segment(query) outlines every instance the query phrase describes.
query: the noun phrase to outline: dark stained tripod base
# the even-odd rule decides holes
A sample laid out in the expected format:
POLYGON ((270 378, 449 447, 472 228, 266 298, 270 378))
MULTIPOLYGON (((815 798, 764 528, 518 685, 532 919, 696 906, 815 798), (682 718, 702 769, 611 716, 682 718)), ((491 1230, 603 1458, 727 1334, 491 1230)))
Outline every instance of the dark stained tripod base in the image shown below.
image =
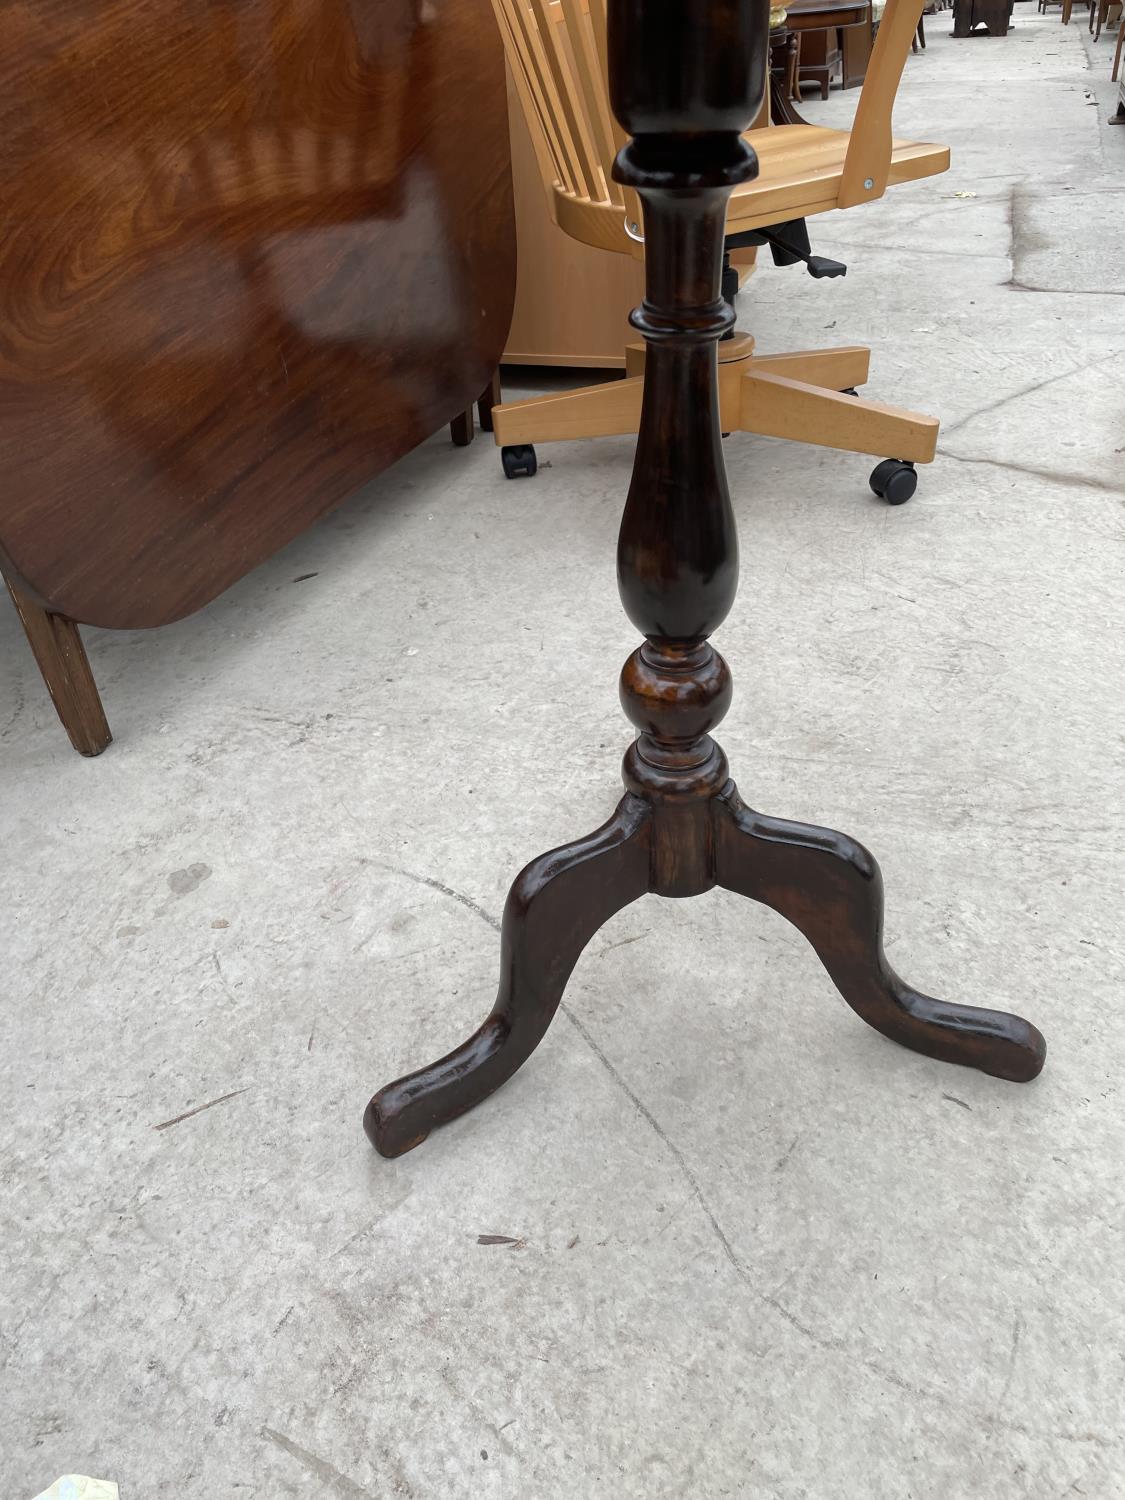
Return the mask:
MULTIPOLYGON (((364 1129, 381 1155, 395 1157, 422 1143, 432 1129, 473 1108, 514 1074, 544 1037, 580 953, 595 933, 611 916, 647 892, 687 897, 719 885, 767 905, 792 922, 809 940, 844 999, 869 1024, 896 1042, 930 1056, 1020 1083, 1036 1077, 1045 1062, 1045 1041, 1035 1026, 1012 1014, 937 1001, 909 987, 891 970, 882 949, 883 897, 879 867, 864 846, 839 832, 764 816, 744 806, 726 772, 725 758, 715 746, 711 774, 722 773, 724 784, 686 796, 649 796, 630 789, 607 824, 587 838, 539 857, 522 871, 509 893, 503 920, 500 988, 494 1010, 477 1032, 446 1057, 381 1089, 368 1104, 364 1129)), ((634 745, 626 759, 627 785, 652 775, 634 745)))
POLYGON ((616 159, 614 178, 638 191, 644 210, 646 297, 630 319, 646 341, 645 379, 635 464, 618 542, 618 583, 623 605, 644 639, 621 676, 621 706, 639 734, 624 760, 625 795, 611 820, 588 838, 544 855, 523 869, 508 896, 502 928, 502 971, 496 1006, 479 1031, 445 1058, 382 1089, 369 1103, 364 1126, 379 1152, 394 1157, 421 1143, 433 1128, 467 1111, 510 1078, 544 1037, 581 950, 608 918, 647 892, 685 898, 721 886, 772 907, 804 933, 848 1004, 877 1031, 914 1050, 1015 1081, 1029 1081, 1042 1069, 1046 1045, 1037 1029, 1014 1015, 939 1002, 907 987, 887 964, 882 945, 883 901, 879 869, 867 850, 843 834, 761 816, 742 805, 712 733, 731 703, 731 672, 708 640, 730 609, 738 580, 738 547, 722 455, 716 345, 735 321, 720 292, 727 199, 734 186, 757 173, 756 155, 741 134, 756 116, 764 94, 769 0, 708 0, 707 6, 609 0, 609 71, 615 115, 632 138, 616 159))

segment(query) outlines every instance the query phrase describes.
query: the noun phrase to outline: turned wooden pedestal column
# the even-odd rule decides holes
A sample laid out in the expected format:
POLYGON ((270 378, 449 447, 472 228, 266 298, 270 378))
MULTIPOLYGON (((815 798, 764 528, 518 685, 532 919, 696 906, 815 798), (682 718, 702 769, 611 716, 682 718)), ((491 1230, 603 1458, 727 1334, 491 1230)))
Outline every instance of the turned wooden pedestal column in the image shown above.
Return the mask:
POLYGON ((768 0, 609 0, 611 93, 617 118, 633 138, 618 156, 614 176, 638 191, 645 208, 646 297, 631 319, 647 343, 643 407, 634 470, 620 534, 617 569, 623 606, 645 640, 624 665, 621 703, 638 734, 624 761, 625 795, 611 819, 591 836, 534 859, 512 886, 503 918, 500 989, 494 1009, 476 1033, 448 1056, 382 1089, 368 1104, 364 1125, 379 1152, 393 1157, 421 1143, 432 1129, 471 1108, 503 1083, 527 1059, 547 1030, 581 950, 606 919, 645 893, 686 898, 720 885, 776 909, 806 935, 847 1003, 876 1030, 915 1050, 1017 1082, 1032 1079, 1042 1068, 1046 1044, 1034 1026, 1014 1015, 935 1000, 909 987, 892 971, 882 951, 882 880, 872 855, 845 834, 759 815, 742 803, 712 732, 731 703, 731 673, 708 639, 732 607, 738 576, 737 544, 723 461, 717 392, 717 343, 734 321, 719 292, 726 204, 732 188, 756 174, 756 157, 741 135, 761 105, 766 74, 768 0))

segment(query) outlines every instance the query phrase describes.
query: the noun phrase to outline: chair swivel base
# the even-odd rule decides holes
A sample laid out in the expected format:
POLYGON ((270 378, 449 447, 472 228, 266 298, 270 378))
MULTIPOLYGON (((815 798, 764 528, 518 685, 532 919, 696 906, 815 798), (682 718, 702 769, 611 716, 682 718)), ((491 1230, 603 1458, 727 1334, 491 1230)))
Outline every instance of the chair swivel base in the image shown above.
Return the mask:
MULTIPOLYGON (((883 462, 871 474, 872 490, 895 505, 910 497, 918 483, 913 465, 933 461, 940 423, 934 417, 854 396, 855 388, 868 381, 870 349, 858 346, 757 356, 752 336, 741 333, 719 345, 719 392, 723 432, 743 431, 894 460, 894 474, 883 462)), ((533 443, 638 433, 645 359, 645 345, 633 344, 626 349, 626 378, 494 407, 494 434, 508 477, 536 472, 533 443)))

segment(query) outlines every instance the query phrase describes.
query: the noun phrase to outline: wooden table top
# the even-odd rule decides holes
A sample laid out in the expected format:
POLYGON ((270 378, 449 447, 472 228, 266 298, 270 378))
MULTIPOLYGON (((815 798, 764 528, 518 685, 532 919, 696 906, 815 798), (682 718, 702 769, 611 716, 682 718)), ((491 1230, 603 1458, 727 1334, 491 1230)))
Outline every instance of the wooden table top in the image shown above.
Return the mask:
POLYGON ((81 623, 128 628, 161 625, 200 607, 469 405, 495 368, 511 318, 515 256, 503 66, 488 0, 116 0, 108 6, 25 0, 5 12, 3 86, 0 90, 0 469, 0 567, 37 602, 81 623))
POLYGON ((865 20, 868 10, 868 0, 789 0, 785 25, 792 30, 813 30, 860 24, 865 20))

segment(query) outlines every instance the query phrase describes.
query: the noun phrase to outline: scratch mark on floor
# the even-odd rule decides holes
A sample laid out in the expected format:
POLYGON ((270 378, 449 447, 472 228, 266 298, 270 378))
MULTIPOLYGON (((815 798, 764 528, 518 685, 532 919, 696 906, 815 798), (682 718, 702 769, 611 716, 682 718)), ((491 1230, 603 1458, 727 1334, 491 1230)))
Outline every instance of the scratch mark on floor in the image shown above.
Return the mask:
POLYGON ((790 1145, 781 1157, 776 1163, 774 1168, 775 1172, 783 1170, 794 1152, 801 1139, 801 1135, 799 1133, 793 1140, 790 1145))
POLYGON ((996 1414, 999 1415, 1006 1401, 1013 1382, 1016 1366, 1019 1345, 1023 1329, 1023 1318, 1018 1312, 1014 1319, 1012 1330, 1011 1344, 1006 1375, 1001 1392, 996 1404, 996 1414))
POLYGON ((501 932, 501 924, 487 911, 469 896, 433 878, 416 874, 401 867, 383 861, 370 861, 375 866, 448 896, 479 916, 496 932, 501 932))
POLYGON ((647 936, 650 930, 638 934, 607 945, 600 949, 598 955, 600 957, 614 949, 634 943, 647 936))
POLYGON ((214 967, 222 985, 223 989, 227 996, 232 1001, 236 1000, 222 966, 221 960, 217 951, 213 951, 212 955, 214 967))
POLYGON ((249 1086, 226 1094, 185 1112, 162 1123, 156 1124, 153 1128, 158 1131, 162 1131, 197 1115, 218 1105, 226 1102, 248 1091, 249 1086))
POLYGON ((263 1435, 295 1459, 338 1495, 346 1497, 350 1500, 375 1500, 374 1496, 327 1462, 282 1434, 264 1425, 262 1429, 263 1435))

